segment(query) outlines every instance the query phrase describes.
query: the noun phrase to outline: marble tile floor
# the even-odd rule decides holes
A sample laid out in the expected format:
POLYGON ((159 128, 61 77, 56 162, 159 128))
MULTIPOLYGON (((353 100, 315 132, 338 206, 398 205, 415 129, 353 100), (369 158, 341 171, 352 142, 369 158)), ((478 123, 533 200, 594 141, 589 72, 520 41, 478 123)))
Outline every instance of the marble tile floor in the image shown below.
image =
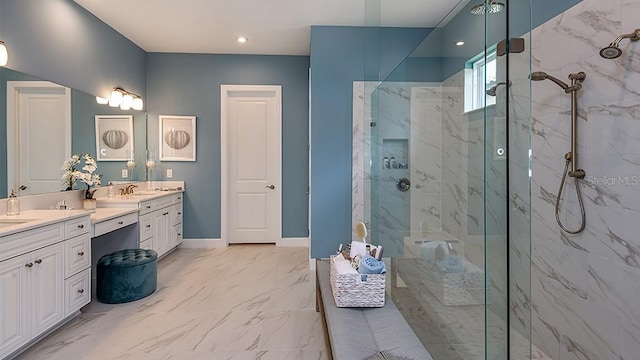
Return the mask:
POLYGON ((158 290, 148 298, 126 304, 108 305, 94 301, 82 309, 82 314, 50 335, 17 358, 26 360, 59 360, 174 359, 178 360, 221 359, 304 360, 329 359, 321 317, 315 310, 315 275, 308 267, 308 248, 276 247, 272 245, 236 245, 225 248, 215 249, 179 249, 161 260, 158 265, 158 290))

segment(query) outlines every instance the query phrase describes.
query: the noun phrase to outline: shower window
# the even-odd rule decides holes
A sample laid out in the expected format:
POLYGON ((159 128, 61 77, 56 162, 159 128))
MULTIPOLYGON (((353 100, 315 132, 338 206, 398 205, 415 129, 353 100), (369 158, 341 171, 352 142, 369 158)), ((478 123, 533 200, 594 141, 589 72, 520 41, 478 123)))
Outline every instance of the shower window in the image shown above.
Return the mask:
POLYGON ((486 59, 483 53, 478 55, 468 62, 468 67, 465 78, 465 111, 467 112, 479 109, 496 103, 496 97, 485 97, 485 91, 493 86, 497 83, 496 64, 496 52, 492 51, 487 53, 486 59))

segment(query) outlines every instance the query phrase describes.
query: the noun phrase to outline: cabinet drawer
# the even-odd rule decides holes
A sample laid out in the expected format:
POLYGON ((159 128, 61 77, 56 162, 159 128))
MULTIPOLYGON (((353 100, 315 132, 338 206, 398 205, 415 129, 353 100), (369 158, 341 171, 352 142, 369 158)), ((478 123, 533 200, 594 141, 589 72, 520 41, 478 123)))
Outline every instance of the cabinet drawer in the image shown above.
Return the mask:
POLYGON ((177 204, 172 207, 172 211, 171 212, 173 217, 172 221, 172 225, 174 225, 182 223, 182 206, 181 204, 177 204))
POLYGON ((146 239, 151 237, 153 234, 153 218, 152 214, 146 214, 148 215, 141 216, 139 220, 140 241, 142 241, 146 239))
POLYGON ((90 269, 87 269, 65 280, 65 316, 69 316, 91 301, 91 273, 90 269))
POLYGON ((74 237, 85 233, 89 233, 91 226, 91 220, 89 216, 85 216, 83 217, 67 221, 65 223, 66 238, 74 237))
POLYGON ((140 203, 139 208, 139 214, 144 214, 160 209, 167 207, 173 204, 173 196, 164 196, 159 198, 142 202, 140 203))
POLYGON ((183 200, 183 193, 181 193, 173 195, 173 204, 181 204, 183 200))
POLYGON ((64 242, 65 252, 65 279, 91 266, 91 237, 88 233, 64 242))
POLYGON ((94 237, 96 237, 118 229, 135 223, 138 221, 138 214, 135 213, 131 213, 126 215, 121 216, 112 219, 97 223, 94 226, 94 237))
POLYGON ((141 241, 139 246, 141 249, 152 250, 153 248, 153 243, 152 238, 149 238, 142 241, 141 241))
POLYGON ((0 238, 0 261, 40 248, 62 241, 64 238, 64 223, 58 223, 29 230, 17 233, 0 238))

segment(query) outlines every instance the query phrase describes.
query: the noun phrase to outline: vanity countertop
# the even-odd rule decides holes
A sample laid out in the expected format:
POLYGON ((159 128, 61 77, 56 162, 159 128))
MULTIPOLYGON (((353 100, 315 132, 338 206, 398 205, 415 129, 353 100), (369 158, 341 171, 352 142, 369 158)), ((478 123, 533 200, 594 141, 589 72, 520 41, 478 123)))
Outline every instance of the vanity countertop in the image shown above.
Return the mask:
POLYGON ((128 195, 117 195, 113 197, 103 197, 97 198, 98 209, 103 208, 125 208, 138 207, 139 203, 145 201, 175 194, 184 193, 183 189, 178 190, 168 190, 146 191, 141 191, 128 195))
POLYGON ((93 210, 26 210, 17 215, 10 216, 4 215, 0 215, 0 237, 24 231, 43 226, 62 221, 70 220, 76 218, 88 215, 93 213, 93 210))

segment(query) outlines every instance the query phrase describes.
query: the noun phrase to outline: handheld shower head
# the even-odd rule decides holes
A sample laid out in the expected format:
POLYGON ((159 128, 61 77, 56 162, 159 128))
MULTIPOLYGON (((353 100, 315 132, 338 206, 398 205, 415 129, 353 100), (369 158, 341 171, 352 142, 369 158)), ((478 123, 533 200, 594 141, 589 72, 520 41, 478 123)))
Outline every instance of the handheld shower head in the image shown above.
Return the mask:
POLYGON ((600 50, 599 55, 606 59, 614 59, 620 57, 622 54, 622 50, 618 47, 622 39, 629 38, 633 42, 640 40, 640 29, 635 29, 632 33, 628 34, 624 34, 619 36, 608 46, 600 50))
MULTIPOLYGON (((505 82, 500 82, 486 90, 486 94, 490 96, 496 96, 496 92, 498 87, 501 85, 507 85, 507 83, 505 82)), ((511 79, 508 84, 508 86, 511 86, 511 79)))
POLYGON ((562 88, 566 93, 569 89, 569 85, 558 79, 546 73, 541 71, 536 71, 538 72, 532 72, 529 76, 529 78, 533 81, 551 80, 552 81, 562 88))

